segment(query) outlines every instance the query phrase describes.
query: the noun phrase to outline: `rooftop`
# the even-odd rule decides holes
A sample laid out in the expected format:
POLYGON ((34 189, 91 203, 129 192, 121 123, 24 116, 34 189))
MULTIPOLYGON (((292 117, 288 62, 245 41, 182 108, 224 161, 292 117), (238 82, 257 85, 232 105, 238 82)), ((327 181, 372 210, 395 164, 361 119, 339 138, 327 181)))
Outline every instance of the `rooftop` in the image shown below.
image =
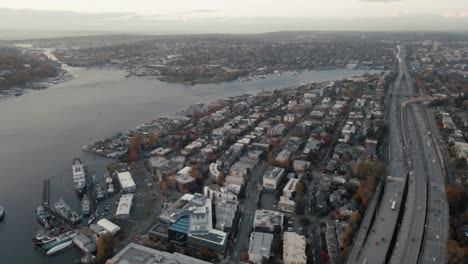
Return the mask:
POLYGON ((279 167, 271 166, 270 165, 264 174, 263 177, 269 179, 276 179, 276 178, 281 176, 284 172, 284 169, 279 167))
POLYGON ((130 243, 113 257, 105 262, 108 264, 157 264, 161 263, 168 264, 206 264, 210 263, 194 258, 190 257, 177 253, 170 253, 157 250, 153 249, 133 243, 130 243))

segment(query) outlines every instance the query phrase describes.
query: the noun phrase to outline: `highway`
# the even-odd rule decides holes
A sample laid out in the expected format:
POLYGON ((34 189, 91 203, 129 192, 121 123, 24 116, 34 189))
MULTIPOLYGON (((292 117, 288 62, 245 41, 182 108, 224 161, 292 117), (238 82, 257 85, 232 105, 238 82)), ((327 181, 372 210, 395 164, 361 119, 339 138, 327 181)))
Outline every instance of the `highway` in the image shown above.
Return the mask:
POLYGON ((407 82, 404 76, 405 66, 404 57, 405 51, 403 47, 399 47, 399 52, 397 56, 399 64, 399 73, 391 88, 392 95, 388 98, 390 101, 386 110, 389 111, 387 123, 389 131, 389 150, 388 175, 385 185, 381 202, 378 206, 375 218, 371 226, 367 227, 370 229, 361 247, 354 245, 349 256, 346 263, 386 263, 387 252, 393 249, 391 243, 398 221, 398 215, 401 204, 402 206, 403 193, 406 181, 405 158, 404 154, 402 126, 399 106, 403 97, 408 95, 407 82))
MULTIPOLYGON (((443 168, 442 158, 433 132, 437 132, 433 120, 433 116, 428 117, 427 108, 419 102, 413 102, 406 104, 406 102, 401 105, 403 131, 409 177, 407 198, 397 240, 389 263, 445 263, 445 250, 449 226, 448 215, 448 208, 445 193, 445 174, 443 168)), ((400 58, 400 72, 404 72, 402 86, 406 86, 408 92, 407 97, 415 96, 412 80, 403 58, 400 58)))
POLYGON ((390 263, 417 263, 424 234, 424 224, 426 215, 427 195, 427 167, 425 166, 424 153, 420 146, 422 142, 421 137, 421 133, 420 128, 417 123, 414 111, 411 105, 402 109, 403 113, 405 141, 406 146, 409 174, 408 191, 403 218, 394 250, 390 263))
POLYGON ((438 143, 431 130, 429 118, 434 118, 427 115, 427 108, 418 104, 413 105, 417 123, 422 131, 427 131, 429 132, 421 135, 423 142, 422 147, 425 154, 424 158, 427 166, 429 187, 428 188, 428 207, 426 219, 426 228, 421 255, 418 263, 445 263, 446 241, 447 243, 449 228, 449 212, 445 189, 445 174, 442 168, 442 158, 438 149, 438 143))

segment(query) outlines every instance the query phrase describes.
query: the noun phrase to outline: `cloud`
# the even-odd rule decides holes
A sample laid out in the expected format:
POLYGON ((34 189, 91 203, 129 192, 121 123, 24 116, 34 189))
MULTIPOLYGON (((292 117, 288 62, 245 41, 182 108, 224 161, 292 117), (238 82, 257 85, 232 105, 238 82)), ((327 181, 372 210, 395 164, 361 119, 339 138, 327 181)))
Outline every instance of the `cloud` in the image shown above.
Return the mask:
POLYGON ((209 9, 200 9, 196 10, 191 10, 188 12, 195 13, 212 13, 219 12, 219 10, 209 9))
POLYGON ((468 10, 464 10, 456 12, 449 11, 445 11, 447 12, 442 13, 442 16, 446 18, 462 18, 460 19, 468 18, 468 10))
POLYGON ((402 1, 400 0, 359 0, 363 2, 376 3, 386 3, 393 2, 402 1))

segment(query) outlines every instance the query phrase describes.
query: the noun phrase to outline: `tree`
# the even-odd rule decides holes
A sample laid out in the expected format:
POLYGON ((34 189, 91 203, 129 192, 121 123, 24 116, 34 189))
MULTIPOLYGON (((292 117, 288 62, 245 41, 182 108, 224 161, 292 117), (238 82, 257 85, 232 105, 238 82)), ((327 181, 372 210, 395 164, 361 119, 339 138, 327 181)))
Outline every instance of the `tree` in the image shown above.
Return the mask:
POLYGON ((138 133, 134 133, 130 139, 130 144, 131 148, 133 148, 137 150, 141 150, 140 149, 142 143, 142 139, 141 137, 138 133))
POLYGON ((454 263, 452 264, 459 263, 464 263, 463 259, 464 257, 464 251, 462 247, 461 248, 459 244, 457 241, 450 239, 447 242, 447 263, 454 263))
POLYGON ((163 196, 165 196, 167 191, 167 181, 165 177, 161 182, 161 191, 163 196))
POLYGON ((156 133, 155 133, 152 131, 150 131, 147 136, 148 136, 147 145, 151 148, 152 148, 156 147, 157 143, 157 137, 156 133))
POLYGON ((310 219, 306 217, 302 217, 300 220, 301 225, 305 228, 307 228, 311 223, 310 219))
POLYGON ((103 263, 108 259, 112 257, 114 253, 115 243, 116 242, 115 237, 114 237, 110 235, 101 235, 98 237, 97 248, 97 256, 98 262, 102 262, 103 263))
POLYGON ((111 174, 115 171, 114 164, 113 163, 109 163, 107 166, 107 171, 111 174))
POLYGON ((134 161, 138 160, 138 152, 136 148, 132 147, 131 147, 129 151, 129 157, 130 161, 134 161))
POLYGON ((224 186, 225 180, 224 173, 222 172, 220 172, 218 176, 216 181, 219 186, 224 186))
POLYGON ((463 195, 462 190, 458 188, 454 188, 453 186, 449 185, 446 188, 447 199, 449 204, 450 208, 453 212, 457 212, 459 208, 460 204, 461 199, 462 201, 463 195))
POLYGON ((358 210, 355 210, 352 215, 351 218, 352 222, 357 225, 359 225, 359 224, 361 220, 361 215, 358 210))
POLYGON ((201 175, 200 170, 200 166, 197 164, 195 164, 191 166, 191 173, 190 171, 191 176, 198 179, 201 175))
POLYGON ((455 167, 458 169, 464 169, 466 165, 467 164, 466 159, 462 158, 460 159, 456 159, 454 163, 455 167))
POLYGON ((352 239, 352 230, 350 226, 348 226, 350 225, 346 226, 345 231, 341 237, 341 240, 344 245, 349 247, 351 245, 352 239))
POLYGON ((203 260, 210 260, 215 257, 214 256, 215 254, 208 249, 209 248, 203 247, 200 249, 200 255, 203 260))
POLYGON ((247 262, 249 259, 249 255, 247 251, 243 251, 245 252, 242 252, 241 256, 241 260, 245 262, 247 262))
POLYGON ((298 181, 295 188, 296 194, 299 196, 303 196, 304 194, 304 188, 305 190, 303 183, 300 181, 298 181))

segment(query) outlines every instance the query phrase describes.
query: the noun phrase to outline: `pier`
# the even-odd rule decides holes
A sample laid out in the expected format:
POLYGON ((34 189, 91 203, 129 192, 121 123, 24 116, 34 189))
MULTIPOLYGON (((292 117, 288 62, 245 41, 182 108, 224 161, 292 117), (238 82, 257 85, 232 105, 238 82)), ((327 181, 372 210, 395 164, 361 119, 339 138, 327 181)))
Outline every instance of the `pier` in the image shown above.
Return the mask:
POLYGON ((48 208, 49 206, 50 188, 50 181, 51 180, 47 179, 43 181, 43 185, 42 200, 42 205, 44 208, 48 208))

